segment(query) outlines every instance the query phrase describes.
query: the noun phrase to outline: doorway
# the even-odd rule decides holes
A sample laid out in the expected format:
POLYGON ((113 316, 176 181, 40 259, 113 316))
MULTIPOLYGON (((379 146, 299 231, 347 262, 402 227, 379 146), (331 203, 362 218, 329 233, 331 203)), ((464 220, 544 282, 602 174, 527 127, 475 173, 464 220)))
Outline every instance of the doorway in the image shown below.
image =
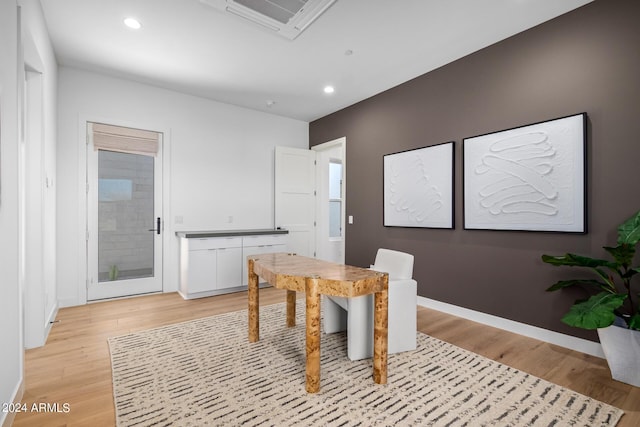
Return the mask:
POLYGON ((320 259, 341 264, 345 262, 345 254, 346 170, 346 138, 342 137, 313 147, 312 150, 316 151, 316 186, 317 190, 316 201, 316 257, 320 259))
POLYGON ((162 133, 153 131, 89 122, 87 129, 87 300, 91 301, 144 294, 162 291, 162 242, 163 224, 161 216, 162 208, 162 133))

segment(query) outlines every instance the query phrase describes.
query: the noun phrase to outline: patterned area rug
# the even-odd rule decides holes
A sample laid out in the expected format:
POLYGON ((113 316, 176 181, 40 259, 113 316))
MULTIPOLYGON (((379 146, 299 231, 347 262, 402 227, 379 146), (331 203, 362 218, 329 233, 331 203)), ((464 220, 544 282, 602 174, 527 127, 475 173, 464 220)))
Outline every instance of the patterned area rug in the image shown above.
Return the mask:
POLYGON ((303 300, 298 300, 297 327, 287 329, 284 303, 260 308, 260 342, 251 344, 247 338, 247 310, 240 311, 150 330, 109 339, 112 361, 115 406, 118 426, 259 426, 538 426, 614 426, 623 414, 621 410, 481 356, 420 333, 417 351, 390 355, 388 363, 388 385, 373 384, 371 360, 352 362, 346 358, 346 336, 342 334, 321 335, 321 391, 315 395, 305 393, 305 341, 303 300))

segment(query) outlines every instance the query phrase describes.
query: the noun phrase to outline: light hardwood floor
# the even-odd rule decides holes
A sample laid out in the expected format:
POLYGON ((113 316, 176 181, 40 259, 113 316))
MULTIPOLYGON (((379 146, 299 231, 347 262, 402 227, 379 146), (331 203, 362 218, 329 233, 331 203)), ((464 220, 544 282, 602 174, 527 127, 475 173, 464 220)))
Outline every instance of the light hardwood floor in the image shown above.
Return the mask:
MULTIPOLYGON (((25 394, 22 402, 30 408, 33 403, 58 403, 62 410, 65 403, 69 404, 70 412, 18 413, 13 426, 93 426, 98 427, 115 425, 108 337, 247 308, 247 292, 221 296, 185 301, 177 293, 153 295, 61 309, 45 346, 27 351, 25 357, 25 394)), ((618 427, 640 426, 640 389, 611 380, 608 369, 604 360, 435 311, 418 307, 418 330, 503 363, 621 408, 626 412, 618 427)), ((260 305, 266 305, 285 301, 285 291, 267 288, 260 291, 260 305)))

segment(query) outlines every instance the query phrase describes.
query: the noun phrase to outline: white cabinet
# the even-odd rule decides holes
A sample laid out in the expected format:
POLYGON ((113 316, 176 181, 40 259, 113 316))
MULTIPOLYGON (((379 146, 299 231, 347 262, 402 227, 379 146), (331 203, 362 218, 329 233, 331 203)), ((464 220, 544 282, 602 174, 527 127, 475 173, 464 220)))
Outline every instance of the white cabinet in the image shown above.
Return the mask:
POLYGON ((248 275, 247 256, 266 253, 287 252, 287 234, 279 234, 277 235, 267 235, 247 236, 243 237, 242 257, 244 265, 242 271, 242 282, 244 286, 248 286, 248 275))
MULTIPOLYGON (((263 253, 287 252, 287 233, 253 235, 249 234, 241 235, 213 237, 193 237, 188 233, 179 233, 180 241, 180 280, 179 293, 186 299, 198 298, 243 290, 247 288, 247 267, 246 256, 263 253)), ((216 233, 201 233, 207 235, 216 233)))
POLYGON ((242 237, 216 237, 214 238, 180 239, 180 293, 186 299, 208 296, 218 294, 220 290, 242 286, 242 277, 240 268, 242 264, 242 237))
POLYGON ((193 250, 189 251, 189 267, 187 272, 188 294, 196 294, 213 290, 216 286, 217 270, 217 257, 216 249, 201 249, 199 250, 193 250))
POLYGON ((216 289, 234 288, 242 285, 242 251, 242 247, 235 247, 231 248, 222 248, 217 250, 217 271, 216 275, 217 279, 217 285, 216 289))

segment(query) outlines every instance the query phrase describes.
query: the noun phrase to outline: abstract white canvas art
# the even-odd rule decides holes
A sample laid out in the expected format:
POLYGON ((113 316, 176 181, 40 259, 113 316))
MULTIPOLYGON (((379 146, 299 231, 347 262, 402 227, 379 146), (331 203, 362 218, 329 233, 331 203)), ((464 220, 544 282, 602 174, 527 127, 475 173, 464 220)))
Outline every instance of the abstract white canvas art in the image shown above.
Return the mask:
POLYGON ((454 142, 440 144, 403 152, 385 155, 384 160, 384 226, 392 226, 435 228, 454 228, 453 219, 453 194, 454 142))
POLYGON ((464 229, 520 230, 535 231, 586 232, 585 209, 585 169, 586 113, 576 115, 489 134, 463 139, 464 183, 464 229))

